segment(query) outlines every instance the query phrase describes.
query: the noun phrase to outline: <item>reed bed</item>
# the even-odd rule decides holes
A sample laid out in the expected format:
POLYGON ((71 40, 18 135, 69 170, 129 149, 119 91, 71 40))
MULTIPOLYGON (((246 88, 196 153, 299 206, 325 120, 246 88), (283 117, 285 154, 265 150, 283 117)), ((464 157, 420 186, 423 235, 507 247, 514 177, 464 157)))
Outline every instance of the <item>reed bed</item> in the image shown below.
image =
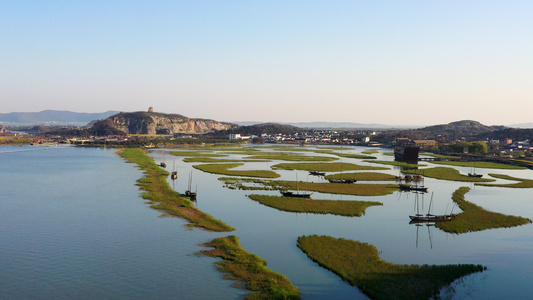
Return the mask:
POLYGON ((337 163, 282 163, 274 165, 270 168, 274 169, 297 170, 317 171, 332 172, 349 171, 358 170, 356 171, 365 170, 389 170, 389 168, 365 166, 349 163, 335 162, 337 163))
POLYGON ((479 168, 504 169, 527 169, 526 167, 511 165, 498 163, 488 162, 481 162, 461 161, 434 161, 431 163, 445 165, 450 165, 466 167, 479 168))
POLYGON ((368 155, 360 154, 345 153, 328 150, 316 150, 313 152, 319 153, 335 155, 340 157, 347 158, 366 159, 376 159, 376 157, 368 155))
POLYGON ((391 194, 398 190, 398 184, 362 184, 354 183, 356 184, 338 183, 317 183, 298 181, 300 182, 292 181, 281 181, 277 180, 275 181, 265 181, 265 184, 280 189, 285 190, 289 189, 294 190, 298 190, 296 189, 335 194, 343 194, 361 196, 379 196, 391 194))
POLYGON ((480 231, 488 229, 509 227, 513 227, 531 223, 532 221, 526 218, 487 211, 481 207, 473 203, 466 201, 464 195, 471 189, 468 187, 461 187, 454 192, 452 196, 453 201, 456 203, 463 212, 457 215, 457 216, 454 220, 447 222, 438 222, 435 226, 447 232, 459 234, 469 232, 480 231))
POLYGON ((310 236, 299 236, 297 246, 311 259, 323 267, 333 272, 349 283, 356 286, 365 294, 374 299, 423 299, 438 298, 441 289, 449 285, 455 280, 470 274, 486 270, 485 266, 470 264, 444 265, 397 265, 380 259, 377 248, 369 244, 351 240, 332 238, 334 237, 314 235, 310 236))
POLYGON ((289 212, 322 214, 329 214, 354 217, 353 216, 361 217, 360 216, 364 215, 366 208, 372 206, 382 206, 383 204, 379 202, 363 201, 326 200, 316 200, 278 196, 261 195, 253 194, 248 196, 249 198, 262 204, 276 209, 289 212))
POLYGON ((533 180, 526 179, 513 177, 511 176, 500 174, 489 174, 491 177, 508 180, 518 181, 517 183, 501 184, 477 184, 475 185, 494 187, 515 188, 533 188, 533 180))
POLYGON ((204 151, 206 150, 198 150, 196 151, 174 151, 170 152, 170 154, 176 156, 195 157, 222 157, 229 156, 226 154, 220 154, 209 152, 204 151))
POLYGON ((266 267, 267 261, 256 255, 243 250, 236 235, 227 237, 219 238, 202 245, 208 247, 214 247, 214 249, 199 252, 198 254, 222 258, 222 260, 216 263, 218 268, 221 272, 226 273, 228 279, 239 280, 245 283, 246 289, 255 292, 246 296, 246 299, 300 299, 300 294, 298 288, 292 284, 286 276, 271 270, 266 267))
POLYGON ((430 168, 419 170, 405 170, 404 173, 422 175, 428 177, 444 180, 454 181, 473 182, 491 182, 496 180, 491 179, 476 177, 472 177, 465 175, 460 174, 458 170, 452 168, 446 167, 433 167, 435 168, 430 168))
POLYGON ((373 172, 359 172, 357 173, 341 173, 333 174, 325 176, 325 179, 331 179, 350 180, 354 179, 358 181, 393 181, 397 180, 397 177, 393 175, 383 173, 373 172))
POLYGON ((244 158, 249 159, 268 159, 273 160, 296 161, 331 161, 338 160, 338 158, 322 156, 311 156, 298 154, 294 153, 280 152, 266 152, 259 154, 246 157, 244 158))
POLYGON ((234 163, 232 164, 210 164, 194 165, 193 167, 208 173, 219 174, 233 176, 255 177, 266 178, 276 178, 281 176, 274 171, 266 170, 229 170, 239 166, 245 165, 242 163, 234 163))
POLYGON ((236 159, 223 159, 207 157, 187 157, 183 159, 184 162, 195 163, 220 163, 218 162, 224 163, 245 162, 268 162, 271 160, 256 160, 236 159))
POLYGON ((142 150, 138 148, 129 148, 117 153, 129 163, 136 163, 141 170, 143 170, 145 177, 138 179, 137 184, 141 190, 146 191, 141 194, 144 199, 148 200, 152 208, 165 212, 166 215, 171 215, 183 218, 189 221, 188 226, 203 228, 210 231, 232 231, 236 229, 193 207, 193 203, 175 191, 170 187, 166 179, 169 173, 161 168, 142 150))
POLYGON ((423 166, 427 166, 424 164, 412 164, 404 162, 390 161, 372 160, 365 160, 365 162, 380 164, 387 165, 404 167, 409 168, 415 168, 423 166))

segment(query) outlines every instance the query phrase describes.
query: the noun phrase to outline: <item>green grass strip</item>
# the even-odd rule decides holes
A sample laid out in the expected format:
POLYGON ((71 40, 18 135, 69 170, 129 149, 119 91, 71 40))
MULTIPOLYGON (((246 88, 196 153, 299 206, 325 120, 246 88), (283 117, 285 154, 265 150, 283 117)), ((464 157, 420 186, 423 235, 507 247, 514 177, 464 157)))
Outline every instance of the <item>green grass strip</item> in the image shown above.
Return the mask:
POLYGON ((316 200, 278 196, 261 195, 253 194, 248 196, 249 198, 262 204, 282 211, 304 213, 327 214, 346 216, 360 216, 364 215, 366 208, 370 206, 384 205, 380 202, 360 201, 326 200, 316 200))
POLYGON ((323 267, 333 272, 349 283, 356 286, 365 294, 374 299, 421 299, 438 298, 441 289, 449 285, 455 280, 470 274, 486 270, 485 266, 469 264, 445 265, 399 265, 381 260, 376 247, 369 244, 351 240, 322 236, 312 235, 314 236, 299 236, 297 246, 311 259, 323 267))
POLYGON ((365 162, 388 165, 405 167, 410 168, 414 168, 423 166, 427 166, 426 165, 422 164, 412 164, 404 162, 390 161, 372 160, 366 160, 363 162, 365 162))
POLYGON ((208 173, 219 174, 233 176, 255 177, 266 178, 276 178, 281 176, 274 171, 264 170, 229 170, 229 169, 244 165, 243 163, 234 163, 232 164, 210 164, 194 165, 193 167, 208 173))
POLYGON ((484 168, 499 169, 528 169, 525 167, 498 163, 488 162, 477 162, 465 161, 467 162, 459 161, 432 161, 432 163, 437 164, 446 165, 450 165, 466 167, 484 168))
POLYGON ((477 183, 476 185, 494 187, 515 188, 533 188, 533 180, 518 178, 506 175, 500 174, 488 174, 492 177, 501 179, 518 181, 520 181, 516 183, 504 184, 481 184, 477 183))
POLYGON ((196 157, 221 157, 227 156, 229 155, 225 154, 207 153, 204 151, 174 151, 169 153, 172 155, 177 156, 196 157))
POLYGON ((254 155, 246 157, 246 159, 267 159, 274 160, 297 161, 331 161, 338 160, 338 158, 329 157, 323 156, 310 156, 291 153, 279 152, 274 152, 268 153, 261 153, 263 154, 254 155))
POLYGON ((454 181, 471 182, 489 182, 496 181, 493 179, 484 178, 476 177, 472 177, 465 175, 460 174, 458 170, 452 168, 446 167, 434 167, 436 168, 431 168, 415 170, 405 170, 404 173, 411 174, 415 174, 422 175, 426 177, 434 178, 444 180, 454 181))
POLYGON ((355 165, 357 164, 345 163, 338 162, 336 163, 283 163, 277 164, 271 167, 273 169, 296 170, 318 171, 331 172, 349 171, 356 170, 358 171, 363 170, 389 170, 389 168, 378 167, 355 165))
POLYGON ((223 163, 244 162, 268 162, 271 160, 255 160, 235 159, 222 159, 207 157, 188 157, 183 159, 184 162, 197 163, 217 163, 221 162, 223 163))
POLYGON ((190 222, 188 226, 193 227, 197 227, 212 231, 232 231, 236 229, 193 207, 193 203, 175 191, 170 187, 167 181, 168 172, 160 168, 146 152, 138 148, 128 148, 118 153, 128 162, 131 163, 136 163, 140 169, 144 171, 145 176, 137 181, 137 185, 143 190, 142 197, 150 202, 152 208, 162 211, 169 215, 177 216, 185 219, 190 222))
POLYGON ((359 154, 355 154, 338 152, 329 150, 317 150, 313 152, 319 153, 335 155, 341 157, 347 158, 366 159, 376 159, 376 157, 367 155, 359 154))
POLYGON ((286 190, 286 189, 295 190, 299 188, 301 190, 312 191, 335 194, 343 194, 361 196, 379 196, 391 194, 398 190, 398 184, 362 184, 356 183, 352 184, 340 183, 320 183, 304 182, 300 181, 297 185, 297 181, 265 181, 265 184, 269 185, 275 188, 286 190))
POLYGON ((222 258, 222 260, 216 263, 220 271, 227 274, 227 278, 237 280, 244 282, 247 290, 254 291, 254 293, 247 295, 245 299, 300 299, 300 294, 298 288, 292 284, 286 276, 271 270, 266 267, 267 261, 256 255, 248 252, 242 248, 238 240, 237 236, 227 236, 229 237, 218 238, 203 245, 207 247, 214 247, 214 249, 199 252, 198 254, 222 258))
POLYGON ((397 180, 397 177, 393 175, 383 173, 373 172, 360 172, 356 173, 341 173, 333 174, 325 176, 325 179, 339 179, 343 180, 348 179, 354 179, 358 181, 393 181, 397 180))
POLYGON ((488 229, 507 227, 513 227, 522 225, 533 222, 530 219, 498 213, 488 211, 473 203, 466 201, 464 195, 471 189, 468 187, 461 187, 453 193, 452 198, 453 200, 463 212, 457 215, 457 216, 454 220, 447 222, 438 222, 435 226, 447 232, 459 234, 469 232, 480 231, 488 229))

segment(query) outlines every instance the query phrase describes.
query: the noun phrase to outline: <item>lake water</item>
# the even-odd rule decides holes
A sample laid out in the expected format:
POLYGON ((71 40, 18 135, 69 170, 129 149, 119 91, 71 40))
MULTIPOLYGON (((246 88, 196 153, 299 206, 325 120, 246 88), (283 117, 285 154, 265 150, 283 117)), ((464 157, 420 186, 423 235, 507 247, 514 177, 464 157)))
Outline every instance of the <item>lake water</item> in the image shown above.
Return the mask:
MULTIPOLYGON (((143 175, 133 164, 125 163, 112 149, 61 147, 15 146, 0 146, 0 298, 5 299, 136 299, 239 299, 247 292, 236 288, 215 269, 216 258, 198 257, 193 253, 203 249, 199 244, 229 234, 238 236, 243 248, 268 260, 268 267, 285 275, 299 288, 304 299, 367 299, 357 289, 311 261, 296 246, 297 236, 314 234, 345 238, 370 243, 378 248, 382 259, 399 264, 444 264, 471 263, 487 265, 488 270, 462 279, 453 285, 453 299, 529 298, 533 291, 533 225, 455 235, 448 234, 434 227, 409 225, 408 215, 413 214, 415 197, 413 193, 399 193, 377 197, 360 197, 314 193, 313 199, 380 201, 384 206, 369 207, 363 217, 346 217, 282 212, 262 205, 247 198, 252 192, 226 189, 218 179, 219 175, 203 173, 164 150, 155 151, 151 154, 157 162, 166 161, 169 171, 176 165, 179 180, 169 182, 178 192, 186 190, 191 169, 193 189, 198 189, 197 207, 238 229, 230 233, 211 233, 199 229, 187 230, 182 219, 171 217, 165 218, 145 204, 134 182, 143 175)), ((441 213, 452 208, 451 195, 458 187, 469 186, 473 189, 466 195, 466 199, 492 211, 533 218, 533 190, 478 187, 468 183, 442 181, 428 178, 424 182, 434 194, 433 213, 441 213)), ((478 174, 496 173, 533 179, 533 170, 497 170, 477 169, 478 174)), ((283 179, 317 181, 321 180, 302 171, 277 171, 283 179)), ((278 161, 249 163, 240 169, 269 169, 278 161)), ((341 150, 346 153, 360 153, 364 148, 351 147, 341 150)), ((373 155, 382 160, 393 160, 381 152, 373 155)), ((343 162, 365 164, 361 160, 342 158, 343 162)), ((386 172, 398 176, 398 170, 392 168, 386 172)), ((430 196, 426 194, 424 201, 426 211, 430 196)), ((257 191, 253 193, 274 194, 278 192, 257 191)), ((456 167, 464 174, 470 169, 456 167)), ((243 157, 235 154, 228 158, 243 157)))

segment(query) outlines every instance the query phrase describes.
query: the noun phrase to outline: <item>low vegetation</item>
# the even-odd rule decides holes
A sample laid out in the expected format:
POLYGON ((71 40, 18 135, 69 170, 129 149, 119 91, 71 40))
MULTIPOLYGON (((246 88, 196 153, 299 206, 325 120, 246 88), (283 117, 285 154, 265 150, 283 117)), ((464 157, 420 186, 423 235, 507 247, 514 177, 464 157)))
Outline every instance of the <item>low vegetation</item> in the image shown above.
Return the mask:
POLYGON ((407 170, 403 173, 422 175, 426 177, 434 178, 444 180, 454 181, 473 182, 489 182, 496 181, 493 179, 484 178, 476 177, 472 177, 465 175, 460 174, 458 170, 452 168, 446 167, 437 167, 433 168, 430 168, 418 170, 407 170))
POLYGON ((276 178, 281 176, 274 171, 264 170, 229 170, 239 166, 245 165, 241 163, 234 163, 232 164, 210 164, 194 165, 193 167, 208 173, 219 174, 233 176, 255 177, 266 178, 276 178))
POLYGON ((334 155, 345 158, 368 159, 376 159, 376 157, 367 155, 359 154, 345 153, 328 150, 317 150, 314 152, 318 153, 329 154, 334 155))
POLYGON ((223 163, 244 162, 267 162, 270 160, 255 160, 235 159, 222 159, 207 157, 188 157, 183 159, 184 162, 195 163, 219 163, 219 162, 223 163))
POLYGON ((533 188, 533 180, 527 179, 518 178, 506 175, 500 174, 488 174, 492 177, 507 180, 519 181, 517 183, 501 184, 477 184, 475 185, 486 186, 498 187, 513 188, 533 188))
POLYGON ((142 197, 150 202, 152 208, 162 211, 169 215, 177 216, 189 220, 189 227, 197 227, 212 231, 233 231, 234 228, 193 207, 192 202, 175 191, 170 187, 167 181, 168 172, 162 169, 142 150, 138 148, 128 148, 118 153, 128 162, 137 164, 140 169, 144 171, 145 176, 137 181, 137 185, 143 190, 142 197))
POLYGON ((370 206, 383 205, 379 202, 361 201, 326 200, 316 200, 278 196, 261 195, 253 194, 248 196, 249 198, 262 204, 283 211, 303 213, 328 214, 347 216, 362 216, 365 212, 366 208, 370 206))
POLYGON ((360 172, 356 173, 341 173, 333 174, 325 176, 325 179, 350 180, 354 179, 358 181, 392 181, 397 180, 397 177, 393 175, 383 173, 371 172, 360 172))
POLYGON ((314 183, 310 182, 282 181, 265 181, 265 184, 272 186, 274 188, 285 190, 298 190, 296 189, 312 191, 335 194, 343 194, 361 196, 379 196, 391 194, 398 190, 398 184, 361 184, 357 183, 353 184, 341 183, 314 183))
POLYGON ((404 167, 409 168, 415 168, 423 166, 427 166, 423 164, 412 164, 404 162, 390 161, 372 160, 365 160, 365 162, 380 164, 396 166, 404 167))
POLYGON ((322 156, 311 156, 292 153, 282 152, 266 152, 263 153, 246 157, 246 159, 267 159, 274 160, 297 161, 331 161, 338 160, 337 158, 322 156))
POLYGON ((453 200, 463 212, 457 215, 457 216, 454 220, 447 222, 440 222, 436 223, 436 227, 448 232, 457 234, 476 231, 480 231, 488 229, 507 227, 513 227, 526 224, 531 222, 531 220, 526 218, 487 211, 481 207, 473 203, 466 201, 464 195, 471 189, 468 187, 461 187, 453 193, 452 198, 453 200))
POLYGON ((344 163, 339 162, 335 163, 282 163, 272 166, 272 169, 297 170, 318 171, 331 172, 335 172, 357 170, 388 170, 389 168, 376 167, 368 166, 364 166, 348 163, 344 163))
POLYGON ((251 178, 247 178, 225 177, 221 177, 217 179, 224 182, 226 187, 230 189, 249 190, 278 190, 270 186, 266 186, 266 182, 264 180, 251 178))
POLYGON ((214 247, 214 249, 199 252, 198 254, 222 258, 222 260, 216 263, 220 271, 227 274, 228 279, 240 280, 245 283, 246 289, 255 292, 246 296, 246 299, 300 299, 300 294, 298 288, 292 284, 286 276, 271 270, 266 267, 267 261, 258 256, 245 251, 241 246, 236 236, 227 236, 229 237, 218 238, 205 244, 206 247, 214 247))
POLYGON ((431 163, 445 165, 450 165, 466 167, 479 168, 504 169, 526 169, 526 167, 498 163, 488 162, 482 162, 460 161, 434 161, 431 163))
POLYGON ((169 153, 172 155, 177 156, 196 157, 220 157, 229 156, 226 154, 219 154, 203 151, 205 150, 200 151, 196 151, 192 150, 194 151, 174 151, 169 153))
POLYGON ((469 264, 445 265, 440 266, 434 265, 398 265, 381 260, 377 248, 369 244, 355 241, 324 236, 299 236, 297 246, 310 258, 326 269, 330 270, 351 284, 356 286, 364 293, 373 299, 421 299, 438 298, 441 289, 449 285, 455 280, 467 275, 486 270, 485 266, 469 264))

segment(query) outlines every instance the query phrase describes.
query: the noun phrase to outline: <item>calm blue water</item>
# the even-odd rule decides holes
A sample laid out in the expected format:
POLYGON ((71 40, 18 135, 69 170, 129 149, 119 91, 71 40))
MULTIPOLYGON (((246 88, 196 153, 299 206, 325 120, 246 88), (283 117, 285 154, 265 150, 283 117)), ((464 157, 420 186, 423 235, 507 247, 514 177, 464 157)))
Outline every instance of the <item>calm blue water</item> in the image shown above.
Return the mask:
POLYGON ((0 154, 0 299, 212 299, 217 298, 238 299, 244 292, 231 286, 232 282, 223 279, 214 266, 215 258, 198 258, 192 254, 202 249, 198 244, 212 239, 218 235, 199 230, 185 230, 183 221, 177 218, 159 218, 160 213, 148 207, 140 197, 135 181, 143 175, 131 164, 124 163, 112 150, 50 147, 46 148, 1 146, 0 154))
MULTIPOLYGON (((224 279, 213 266, 216 259, 195 256, 194 252, 203 249, 198 244, 227 234, 184 229, 185 222, 177 218, 159 218, 160 213, 149 208, 140 197, 135 181, 143 175, 134 165, 126 163, 110 150, 79 148, 47 148, 2 146, 0 152, 0 298, 27 299, 89 298, 230 299, 241 298, 245 292, 232 287, 232 282, 224 279)), ((453 299, 504 298, 528 298, 533 292, 533 230, 531 225, 457 235, 447 234, 433 227, 408 225, 408 215, 414 212, 415 194, 401 193, 378 197, 360 197, 314 193, 313 199, 371 200, 381 202, 385 205, 368 208, 365 216, 352 218, 327 215, 300 214, 283 212, 261 205, 246 197, 253 192, 225 189, 218 175, 203 173, 164 151, 156 151, 151 154, 157 162, 166 161, 169 171, 175 164, 179 173, 178 181, 168 181, 177 190, 183 192, 187 187, 190 171, 193 169, 193 189, 198 189, 197 207, 237 228, 235 232, 245 249, 266 259, 270 268, 287 275, 300 290, 304 299, 366 299, 364 295, 332 273, 311 262, 296 246, 297 236, 315 234, 346 238, 371 243, 379 249, 384 260, 405 264, 434 264, 479 263, 488 267, 488 271, 462 279, 453 285, 453 299)), ((478 187, 465 183, 426 179, 425 183, 434 193, 433 212, 440 213, 451 209, 451 193, 460 186, 471 186, 472 190, 466 194, 466 199, 493 211, 533 218, 533 190, 478 187)), ((317 181, 321 179, 298 171, 277 171, 284 179, 317 181)), ((478 169, 478 173, 496 173, 533 179, 533 170, 511 171, 478 169)), ((277 162, 248 163, 241 169, 268 169, 277 162)), ((364 148, 343 148, 346 153, 360 153, 364 148)), ((361 160, 343 158, 344 162, 364 164, 361 160)), ((431 195, 425 195, 423 200, 426 210, 431 195)), ((379 153, 377 159, 388 160, 393 158, 379 153)), ((399 170, 391 168, 388 173, 397 175, 399 170)), ((470 170, 458 167, 464 174, 470 170)), ((229 158, 241 158, 240 154, 229 158)))

